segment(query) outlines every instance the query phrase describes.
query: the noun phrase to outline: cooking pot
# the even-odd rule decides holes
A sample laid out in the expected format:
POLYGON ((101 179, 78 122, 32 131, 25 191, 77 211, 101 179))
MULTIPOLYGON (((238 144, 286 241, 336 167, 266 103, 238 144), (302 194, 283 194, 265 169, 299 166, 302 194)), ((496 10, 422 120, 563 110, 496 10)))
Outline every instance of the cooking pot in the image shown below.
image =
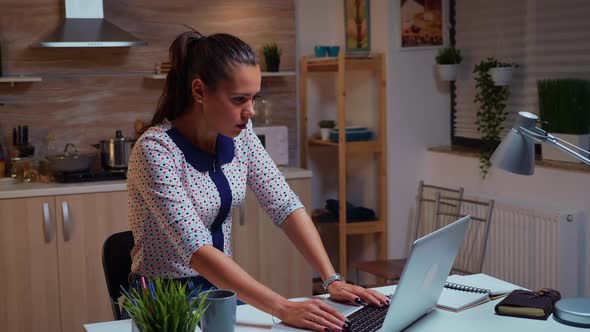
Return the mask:
POLYGON ((85 171, 89 170, 96 158, 96 153, 79 153, 78 150, 74 144, 68 143, 65 148, 63 153, 58 155, 46 156, 49 161, 52 169, 56 172, 78 172, 85 171))
POLYGON ((123 170, 127 169, 129 159, 135 140, 124 137, 121 130, 116 130, 115 138, 111 138, 107 140, 101 140, 99 146, 102 166, 105 168, 112 169, 123 170))

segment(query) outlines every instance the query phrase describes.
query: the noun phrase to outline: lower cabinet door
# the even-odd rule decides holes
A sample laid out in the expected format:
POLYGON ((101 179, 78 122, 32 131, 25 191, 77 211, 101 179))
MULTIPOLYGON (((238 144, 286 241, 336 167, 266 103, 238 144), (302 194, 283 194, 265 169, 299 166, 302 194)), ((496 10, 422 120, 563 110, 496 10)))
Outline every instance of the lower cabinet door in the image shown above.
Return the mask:
POLYGON ((33 198, 5 199, 0 202, 0 330, 15 332, 60 332, 60 301, 58 283, 58 263, 54 208, 54 197, 37 197, 33 198))
POLYGON ((59 272, 61 299, 61 306, 62 332, 83 331, 83 324, 110 320, 114 320, 102 265, 102 249, 104 241, 111 234, 129 229, 127 219, 127 192, 108 192, 77 195, 56 196, 56 208, 58 236, 59 272))

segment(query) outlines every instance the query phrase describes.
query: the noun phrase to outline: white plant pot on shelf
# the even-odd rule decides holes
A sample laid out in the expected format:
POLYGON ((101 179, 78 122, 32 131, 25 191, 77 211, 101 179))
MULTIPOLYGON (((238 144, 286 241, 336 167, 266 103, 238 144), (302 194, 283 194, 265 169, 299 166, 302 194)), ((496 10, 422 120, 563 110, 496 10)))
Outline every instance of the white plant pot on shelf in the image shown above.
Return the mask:
POLYGON ((504 86, 509 84, 512 79, 513 73, 513 68, 511 67, 497 67, 489 69, 489 73, 496 86, 504 86))
POLYGON ((450 64, 448 65, 437 65, 437 71, 439 79, 443 81, 455 81, 457 77, 458 64, 450 64))
MULTIPOLYGON (((561 150, 549 144, 542 144, 542 160, 549 160, 566 162, 579 163, 583 163, 561 150)), ((585 150, 589 150, 590 146, 590 134, 578 135, 555 133, 549 133, 552 135, 566 141, 579 147, 585 150)), ((575 149, 571 149, 579 153, 589 159, 589 155, 575 149)))
POLYGON ((320 136, 322 140, 327 141, 329 140, 330 132, 332 128, 320 128, 320 136))

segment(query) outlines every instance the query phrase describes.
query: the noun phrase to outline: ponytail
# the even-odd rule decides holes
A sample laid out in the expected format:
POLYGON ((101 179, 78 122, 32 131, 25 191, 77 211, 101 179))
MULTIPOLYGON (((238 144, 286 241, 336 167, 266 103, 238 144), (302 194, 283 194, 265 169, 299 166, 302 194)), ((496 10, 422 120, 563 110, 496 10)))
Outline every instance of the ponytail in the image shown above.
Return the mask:
POLYGON ((214 90, 220 80, 230 79, 232 66, 237 65, 258 65, 258 60, 255 53, 250 46, 235 36, 221 33, 208 36, 204 36, 196 30, 181 33, 170 46, 169 53, 171 68, 167 75, 164 90, 159 99, 157 108, 151 122, 151 126, 162 123, 164 119, 173 120, 188 111, 193 104, 192 87, 192 81, 196 78, 200 78, 207 87, 214 90))

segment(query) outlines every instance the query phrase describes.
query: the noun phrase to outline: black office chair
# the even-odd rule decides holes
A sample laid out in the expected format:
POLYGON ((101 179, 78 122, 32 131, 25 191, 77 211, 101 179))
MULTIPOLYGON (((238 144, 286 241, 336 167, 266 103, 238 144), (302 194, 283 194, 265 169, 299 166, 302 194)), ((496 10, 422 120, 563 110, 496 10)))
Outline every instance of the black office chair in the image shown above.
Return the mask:
POLYGON ((134 239, 131 231, 125 231, 110 235, 104 242, 102 260, 104 273, 115 320, 122 320, 122 312, 118 304, 118 298, 122 295, 121 288, 129 289, 128 277, 131 271, 131 252, 134 246, 134 239))

